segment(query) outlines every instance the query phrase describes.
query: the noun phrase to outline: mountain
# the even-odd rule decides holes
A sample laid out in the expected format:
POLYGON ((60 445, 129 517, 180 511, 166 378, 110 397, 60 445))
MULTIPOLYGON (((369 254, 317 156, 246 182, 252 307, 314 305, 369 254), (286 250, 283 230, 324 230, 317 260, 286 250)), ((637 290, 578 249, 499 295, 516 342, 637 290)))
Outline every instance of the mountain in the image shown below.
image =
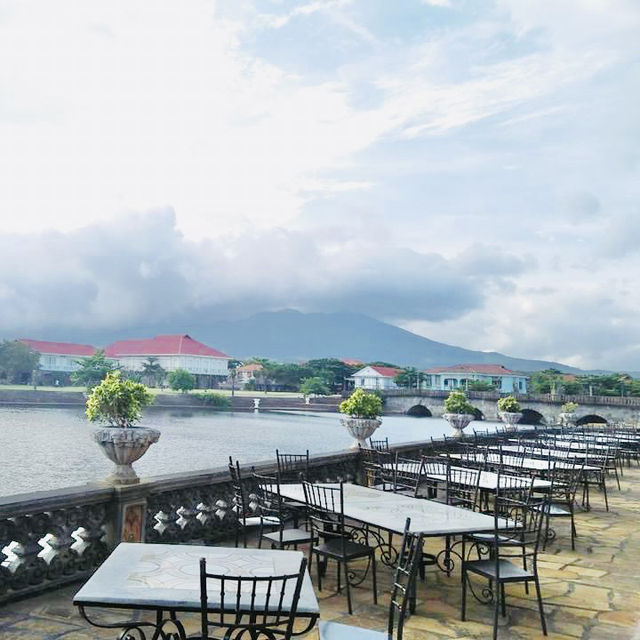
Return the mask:
POLYGON ((256 356, 285 361, 301 361, 313 358, 332 357, 357 359, 364 362, 383 361, 422 368, 463 363, 496 363, 515 370, 532 371, 553 367, 565 372, 580 373, 580 370, 560 363, 511 357, 500 353, 475 351, 434 341, 364 315, 353 313, 314 313, 306 314, 291 310, 260 313, 243 320, 215 322, 188 327, 188 332, 195 338, 239 359, 256 356))

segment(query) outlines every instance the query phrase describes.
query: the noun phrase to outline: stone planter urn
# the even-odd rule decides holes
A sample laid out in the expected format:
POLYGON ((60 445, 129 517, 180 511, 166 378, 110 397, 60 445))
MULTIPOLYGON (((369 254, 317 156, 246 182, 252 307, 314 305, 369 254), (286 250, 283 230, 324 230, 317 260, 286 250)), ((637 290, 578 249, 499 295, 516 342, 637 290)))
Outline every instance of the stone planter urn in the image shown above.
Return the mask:
POLYGON ((559 414, 558 418, 561 426, 565 426, 574 427, 576 422, 577 417, 575 413, 572 412, 568 413, 562 413, 559 414))
POLYGON ((371 437, 378 427, 381 425, 382 421, 378 419, 369 419, 349 417, 341 418, 341 423, 345 426, 350 435, 355 438, 350 448, 356 448, 360 447, 364 448, 368 448, 367 439, 371 437))
POLYGON ((505 423, 507 431, 516 431, 517 429, 516 425, 520 420, 522 418, 523 414, 519 412, 499 412, 499 416, 501 420, 505 423))
POLYGON ((139 483, 139 478, 131 464, 139 459, 151 445, 159 440, 160 431, 146 427, 116 427, 110 426, 96 430, 93 434, 94 439, 109 460, 115 464, 115 468, 112 474, 107 478, 107 482, 117 485, 127 485, 139 483))
POLYGON ((445 413, 441 416, 452 426, 453 430, 452 436, 459 438, 463 436, 463 430, 467 427, 470 422, 474 420, 475 416, 471 414, 461 413, 445 413))

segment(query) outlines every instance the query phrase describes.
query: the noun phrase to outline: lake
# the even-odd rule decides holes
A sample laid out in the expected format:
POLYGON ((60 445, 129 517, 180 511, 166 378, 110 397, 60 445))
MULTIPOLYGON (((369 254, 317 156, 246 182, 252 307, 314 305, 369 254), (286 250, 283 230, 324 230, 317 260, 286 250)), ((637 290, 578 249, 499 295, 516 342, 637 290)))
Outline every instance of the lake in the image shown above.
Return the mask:
MULTIPOLYGON (((288 453, 303 453, 308 448, 311 454, 335 451, 348 448, 353 440, 340 423, 338 414, 286 412, 236 413, 203 410, 149 409, 145 413, 142 425, 161 429, 162 436, 134 466, 139 476, 144 477, 210 468, 226 464, 230 455, 244 463, 272 459, 277 448, 288 453)), ((82 408, 60 408, 0 407, 0 432, 3 444, 0 448, 0 496, 79 485, 101 480, 109 474, 113 465, 102 453, 90 436, 96 426, 87 422, 82 408)), ((388 437, 391 443, 425 440, 452 432, 447 422, 438 418, 415 418, 404 416, 385 416, 374 438, 388 437)), ((467 428, 470 434, 473 428, 487 429, 492 423, 476 422, 467 428)))

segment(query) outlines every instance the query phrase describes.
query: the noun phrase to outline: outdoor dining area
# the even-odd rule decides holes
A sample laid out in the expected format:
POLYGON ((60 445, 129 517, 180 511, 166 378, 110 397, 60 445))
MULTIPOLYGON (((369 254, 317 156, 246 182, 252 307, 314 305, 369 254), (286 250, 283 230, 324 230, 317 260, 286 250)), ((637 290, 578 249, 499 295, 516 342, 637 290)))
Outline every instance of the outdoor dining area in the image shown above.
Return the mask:
POLYGON ((572 638, 632 638, 640 584, 631 565, 640 542, 633 536, 640 495, 640 432, 632 427, 601 427, 531 430, 508 433, 477 433, 472 437, 441 442, 410 458, 384 440, 372 441, 359 451, 361 473, 358 482, 327 482, 312 476, 309 452, 276 453, 272 474, 263 473, 230 458, 228 467, 236 525, 233 539, 222 545, 120 543, 72 599, 84 627, 76 626, 77 637, 250 639, 306 637, 326 640, 396 638, 572 638))

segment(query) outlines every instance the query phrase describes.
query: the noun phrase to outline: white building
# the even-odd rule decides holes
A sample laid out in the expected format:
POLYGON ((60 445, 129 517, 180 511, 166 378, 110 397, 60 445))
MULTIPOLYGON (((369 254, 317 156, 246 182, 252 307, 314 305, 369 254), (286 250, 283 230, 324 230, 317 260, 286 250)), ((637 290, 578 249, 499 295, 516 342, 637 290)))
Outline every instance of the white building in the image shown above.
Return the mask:
POLYGON ((395 376, 402 370, 397 368, 370 365, 363 368, 354 373, 349 379, 353 381, 355 388, 362 388, 366 390, 385 390, 398 388, 394 380, 395 376))
POLYGON ((96 352, 96 348, 90 345, 61 342, 46 341, 21 338, 18 341, 28 346, 34 351, 40 354, 39 368, 42 373, 56 373, 67 374, 71 373, 79 368, 78 360, 91 356, 96 352))
POLYGON ((426 377, 427 389, 450 391, 454 389, 466 390, 469 381, 478 381, 490 383, 501 393, 527 393, 527 384, 528 376, 508 369, 498 364, 460 364, 444 367, 431 368, 425 371, 426 377))
POLYGON ((228 374, 228 361, 232 358, 219 351, 193 339, 188 335, 175 334, 173 335, 160 335, 153 338, 116 341, 105 348, 105 355, 115 361, 123 369, 133 371, 142 371, 144 363, 152 356, 165 371, 170 372, 180 368, 196 376, 199 386, 204 383, 211 382, 213 376, 226 378, 228 374))
POLYGON ((243 387, 252 380, 255 380, 257 372, 261 371, 264 367, 258 363, 251 363, 240 366, 235 369, 235 378, 236 376, 235 384, 239 387, 243 387))

